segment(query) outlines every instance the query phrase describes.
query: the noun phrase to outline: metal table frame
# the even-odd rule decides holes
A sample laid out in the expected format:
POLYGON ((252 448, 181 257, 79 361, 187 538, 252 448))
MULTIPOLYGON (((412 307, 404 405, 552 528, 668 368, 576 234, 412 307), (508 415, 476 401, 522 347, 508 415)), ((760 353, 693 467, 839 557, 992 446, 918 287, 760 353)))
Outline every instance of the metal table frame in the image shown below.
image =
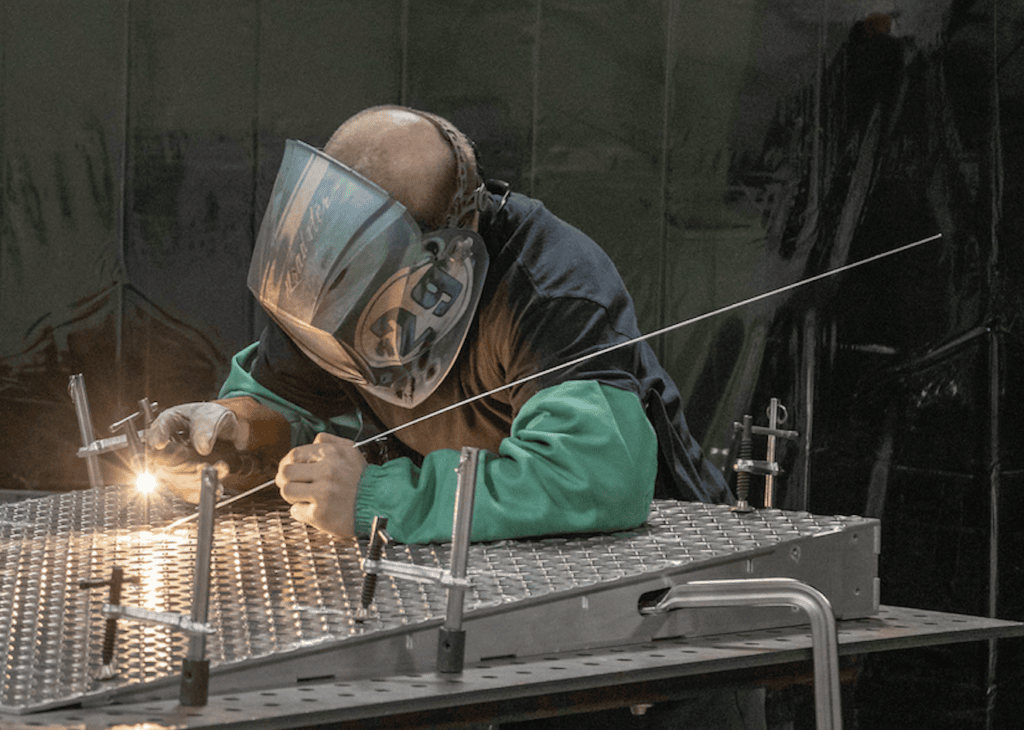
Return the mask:
MULTIPOLYGON (((466 667, 460 675, 429 673, 296 686, 211 697, 205 707, 184 707, 174 700, 51 711, 2 720, 5 730, 51 729, 90 730, 137 727, 152 730, 164 728, 341 728, 366 726, 416 728, 495 723, 628 706, 644 706, 697 693, 702 687, 729 684, 759 684, 772 667, 792 665, 809 666, 812 649, 811 632, 805 627, 669 639, 651 643, 596 650, 518 658, 466 667)), ((1024 636, 1023 623, 913 609, 883 606, 876 617, 838 622, 839 655, 847 657, 882 651, 1024 636)))

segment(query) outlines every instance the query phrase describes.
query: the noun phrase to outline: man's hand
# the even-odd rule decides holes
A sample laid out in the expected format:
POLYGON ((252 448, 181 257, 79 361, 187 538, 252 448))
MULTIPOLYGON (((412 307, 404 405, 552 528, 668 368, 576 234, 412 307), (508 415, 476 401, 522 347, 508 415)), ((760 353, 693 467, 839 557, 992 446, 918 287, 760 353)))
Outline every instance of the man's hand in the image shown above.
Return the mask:
POLYGON ((367 463, 352 441, 320 432, 313 443, 293 448, 279 465, 276 482, 284 499, 292 505, 290 512, 293 518, 337 537, 352 537, 355 532, 355 503, 358 484, 367 463))
MULTIPOLYGON (((146 433, 147 445, 154 450, 148 465, 156 479, 181 498, 190 503, 198 503, 201 489, 201 473, 207 462, 194 456, 208 456, 219 439, 245 444, 248 438, 248 425, 241 422, 231 410, 217 403, 199 402, 174 406, 160 413, 146 433), (191 444, 192 449, 187 448, 182 439, 191 444)), ((229 473, 228 463, 219 459, 215 465, 220 479, 224 479, 229 473)))
POLYGON ((244 450, 248 441, 249 431, 248 424, 238 419, 233 411, 215 401, 183 404, 169 408, 160 413, 146 432, 146 440, 151 448, 159 450, 163 449, 179 434, 186 436, 199 455, 209 455, 218 439, 222 439, 232 442, 240 452, 244 450))

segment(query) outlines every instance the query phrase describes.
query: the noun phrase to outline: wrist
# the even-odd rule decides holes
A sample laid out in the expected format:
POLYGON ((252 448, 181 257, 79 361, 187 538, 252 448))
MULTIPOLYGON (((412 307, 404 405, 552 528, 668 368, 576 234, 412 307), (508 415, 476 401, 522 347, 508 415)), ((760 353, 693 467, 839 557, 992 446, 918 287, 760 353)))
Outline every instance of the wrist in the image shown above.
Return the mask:
POLYGON ((230 410, 235 415, 236 423, 234 435, 232 440, 237 450, 258 453, 274 457, 278 460, 284 456, 290 448, 291 434, 290 424, 284 416, 249 396, 240 396, 212 401, 230 410))

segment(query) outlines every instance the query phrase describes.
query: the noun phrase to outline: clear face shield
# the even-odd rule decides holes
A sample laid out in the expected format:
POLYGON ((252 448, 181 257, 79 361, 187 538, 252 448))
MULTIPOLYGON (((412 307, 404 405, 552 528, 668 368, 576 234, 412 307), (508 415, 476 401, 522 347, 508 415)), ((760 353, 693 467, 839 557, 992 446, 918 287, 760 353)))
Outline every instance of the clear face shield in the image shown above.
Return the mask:
POLYGON ((407 210, 384 190, 341 163, 301 141, 289 140, 254 250, 247 285, 262 306, 311 360, 327 371, 392 404, 408 408, 416 407, 433 392, 451 369, 468 332, 478 304, 488 263, 486 248, 478 233, 463 229, 446 229, 423 235, 407 210))

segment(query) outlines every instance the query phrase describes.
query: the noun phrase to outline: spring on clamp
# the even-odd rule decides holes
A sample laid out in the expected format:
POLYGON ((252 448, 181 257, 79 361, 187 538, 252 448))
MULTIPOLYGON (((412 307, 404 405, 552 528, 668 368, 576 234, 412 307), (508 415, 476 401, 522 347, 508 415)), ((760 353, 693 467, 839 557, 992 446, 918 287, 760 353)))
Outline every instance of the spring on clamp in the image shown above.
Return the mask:
POLYGON ((767 428, 752 425, 752 416, 744 415, 742 423, 737 422, 733 424, 735 431, 740 433, 740 441, 737 458, 733 467, 737 474, 736 486, 737 496, 737 503, 732 509, 737 512, 751 512, 754 508, 749 504, 750 474, 765 474, 764 508, 774 507, 774 480, 781 472, 776 459, 776 438, 795 440, 800 436, 796 431, 779 429, 778 425, 785 422, 787 415, 785 407, 781 405, 778 399, 773 397, 768 408, 769 424, 767 428), (767 458, 763 460, 754 460, 752 438, 754 434, 767 436, 767 458))

